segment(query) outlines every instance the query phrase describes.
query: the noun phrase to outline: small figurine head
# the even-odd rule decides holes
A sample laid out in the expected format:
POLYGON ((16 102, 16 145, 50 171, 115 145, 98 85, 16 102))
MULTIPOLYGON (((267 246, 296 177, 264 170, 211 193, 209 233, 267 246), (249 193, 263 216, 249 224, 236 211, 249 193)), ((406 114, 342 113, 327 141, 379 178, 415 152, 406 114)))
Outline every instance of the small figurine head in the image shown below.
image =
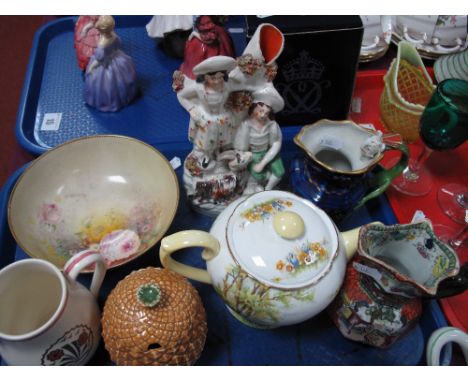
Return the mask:
POLYGON ((269 87, 266 87, 252 94, 252 104, 248 111, 248 115, 264 123, 269 120, 267 119, 274 120, 274 114, 282 110, 284 106, 284 100, 276 90, 273 86, 269 87))
POLYGON ((206 88, 210 88, 217 91, 222 91, 224 87, 224 82, 227 82, 228 78, 228 74, 224 71, 221 71, 217 72, 212 72, 197 76, 196 82, 203 82, 206 88))
POLYGON ((199 32, 200 38, 202 42, 209 45, 214 43, 218 40, 218 35, 216 29, 216 25, 213 20, 211 16, 204 15, 199 17, 195 20, 194 25, 195 29, 199 32))
POLYGON ((101 33, 104 32, 104 33, 113 31, 115 27, 115 21, 113 17, 109 15, 104 15, 100 16, 95 25, 95 26, 101 33))
POLYGON ((248 116, 252 117, 262 123, 265 123, 269 121, 267 120, 274 120, 274 114, 272 108, 266 104, 262 102, 254 102, 250 107, 248 111, 248 116))
POLYGON ((205 60, 193 68, 193 72, 196 77, 196 81, 204 84, 205 88, 209 88, 218 91, 222 91, 224 88, 224 82, 228 82, 228 73, 236 66, 236 62, 233 58, 225 56, 215 56, 205 60))

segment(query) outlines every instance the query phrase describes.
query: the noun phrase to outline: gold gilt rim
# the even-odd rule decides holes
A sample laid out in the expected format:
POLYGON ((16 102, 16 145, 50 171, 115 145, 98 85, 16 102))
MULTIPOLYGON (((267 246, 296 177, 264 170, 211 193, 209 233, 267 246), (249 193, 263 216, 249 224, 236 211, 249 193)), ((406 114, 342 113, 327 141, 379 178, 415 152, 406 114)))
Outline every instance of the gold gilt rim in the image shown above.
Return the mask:
POLYGON ((332 172, 345 175, 359 175, 363 174, 376 165, 383 157, 383 152, 377 157, 373 159, 369 165, 359 170, 349 171, 339 170, 333 168, 327 164, 319 160, 312 152, 308 150, 302 142, 301 139, 306 130, 317 127, 325 122, 330 122, 334 124, 350 125, 356 126, 360 130, 364 132, 368 132, 372 133, 372 130, 363 127, 350 120, 343 120, 337 121, 326 119, 322 119, 312 124, 303 126, 293 139, 296 145, 297 145, 313 160, 318 163, 323 167, 332 172))
POLYGON ((387 44, 387 45, 383 47, 384 48, 376 52, 366 51, 363 52, 362 49, 359 56, 359 63, 365 63, 373 61, 384 56, 388 50, 390 45, 391 44, 387 44))
MULTIPOLYGON (((166 162, 177 186, 176 194, 176 202, 172 211, 171 211, 169 223, 167 227, 161 230, 153 244, 137 255, 131 256, 123 261, 110 266, 108 269, 112 269, 128 263, 129 262, 139 257, 148 251, 158 243, 170 227, 174 219, 177 212, 180 200, 180 194, 178 178, 172 166, 165 156, 158 150, 154 147, 138 139, 127 136, 115 134, 100 134, 96 135, 80 137, 63 143, 47 151, 32 161, 29 165, 18 178, 10 194, 8 202, 7 213, 8 226, 13 237, 16 242, 26 254, 32 258, 36 258, 41 259, 41 257, 29 252, 19 238, 12 225, 12 216, 12 201, 16 191, 23 178, 45 157, 56 151, 60 150, 64 147, 77 142, 87 140, 110 139, 126 140, 131 141, 145 147, 149 148, 166 162)), ((83 269, 81 273, 91 273, 94 271, 83 269)), ((63 267, 56 267, 63 270, 63 267)))

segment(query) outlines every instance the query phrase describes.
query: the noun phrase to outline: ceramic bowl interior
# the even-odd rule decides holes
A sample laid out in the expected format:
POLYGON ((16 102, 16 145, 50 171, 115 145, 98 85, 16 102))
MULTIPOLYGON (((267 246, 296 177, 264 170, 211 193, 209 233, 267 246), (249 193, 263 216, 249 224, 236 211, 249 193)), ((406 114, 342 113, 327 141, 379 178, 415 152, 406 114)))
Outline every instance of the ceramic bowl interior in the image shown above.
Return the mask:
POLYGON ((137 233, 137 247, 128 253, 125 247, 118 248, 113 243, 113 256, 105 259, 110 268, 127 262, 139 256, 158 242, 169 227, 176 213, 179 197, 179 190, 177 178, 170 164, 160 152, 145 143, 128 137, 105 135, 83 138, 65 143, 42 155, 29 166, 18 180, 9 199, 8 218, 11 231, 18 244, 29 256, 50 261, 61 269, 71 256, 89 248, 98 248, 104 238, 119 232, 137 233))

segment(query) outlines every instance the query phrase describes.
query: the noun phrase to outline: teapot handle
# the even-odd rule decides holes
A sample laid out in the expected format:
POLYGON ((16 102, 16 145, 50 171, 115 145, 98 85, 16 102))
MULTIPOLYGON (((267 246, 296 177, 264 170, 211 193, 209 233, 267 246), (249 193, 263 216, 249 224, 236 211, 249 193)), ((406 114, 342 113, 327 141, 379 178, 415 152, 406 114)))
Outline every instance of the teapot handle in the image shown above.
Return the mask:
POLYGON ((107 266, 103 257, 98 251, 87 249, 76 254, 68 260, 64 267, 64 274, 75 281, 81 270, 93 264, 96 264, 90 288, 90 291, 95 298, 98 298, 99 290, 101 286, 107 270, 107 266))
POLYGON ((188 278, 208 284, 212 283, 209 273, 205 270, 180 263, 171 257, 172 253, 181 249, 191 247, 204 247, 205 249, 202 254, 202 258, 206 261, 209 261, 218 255, 220 248, 219 241, 213 236, 207 232, 196 230, 187 230, 173 234, 162 239, 160 249, 160 259, 163 266, 171 270, 188 278))
POLYGON ((364 205, 369 200, 378 196, 384 192, 388 187, 394 178, 403 172, 403 170, 407 167, 409 158, 409 150, 407 145, 403 143, 391 142, 386 142, 385 144, 386 146, 385 151, 392 150, 396 150, 401 151, 401 156, 398 162, 392 167, 388 169, 384 169, 377 174, 375 182, 376 184, 376 189, 375 189, 363 197, 360 201, 353 209, 357 209, 364 205))

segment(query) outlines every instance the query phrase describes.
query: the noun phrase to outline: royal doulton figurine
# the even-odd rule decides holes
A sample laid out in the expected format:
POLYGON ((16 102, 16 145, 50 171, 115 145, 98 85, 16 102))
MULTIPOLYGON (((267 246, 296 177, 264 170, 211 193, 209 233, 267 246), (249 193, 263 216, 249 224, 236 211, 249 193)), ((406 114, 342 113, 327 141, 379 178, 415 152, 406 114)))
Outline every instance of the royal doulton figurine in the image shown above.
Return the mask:
POLYGON ((158 15, 153 17, 146 26, 148 36, 156 40, 160 49, 161 49, 169 56, 182 59, 184 56, 185 45, 188 38, 192 32, 193 24, 193 16, 189 15, 158 15))
POLYGON ((218 20, 216 16, 202 15, 195 19, 194 28, 187 41, 185 47, 184 61, 179 69, 188 77, 195 80, 196 75, 192 70, 197 65, 208 58, 216 56, 225 56, 234 57, 235 53, 231 37, 218 20))
POLYGON ((78 19, 75 25, 74 34, 74 46, 76 50, 78 65, 82 71, 85 71, 90 59, 93 55, 98 44, 100 33, 95 25, 100 16, 97 15, 81 15, 78 19))
POLYGON ((271 34, 264 33, 267 39, 260 42, 260 32, 267 24, 262 24, 247 47, 246 51, 255 51, 255 69, 245 66, 243 59, 236 59, 226 56, 217 56, 206 59, 193 68, 194 79, 179 70, 175 72, 173 78, 173 87, 181 104, 190 113, 189 139, 193 144, 193 149, 184 161, 184 184, 189 201, 195 210, 215 217, 230 203, 244 194, 249 194, 262 190, 271 190, 277 185, 284 173, 284 168, 279 155, 281 144, 281 130, 273 119, 274 114, 282 109, 284 105, 282 98, 273 86, 274 72, 267 69, 275 67, 272 61, 265 68, 262 48, 277 58, 283 46, 281 32, 272 26, 277 33, 273 41, 273 46, 268 45, 271 34), (232 72, 237 72, 236 76, 232 78, 232 72), (254 43, 256 50, 250 45, 254 43))
POLYGON ((114 112, 119 110, 129 104, 137 96, 136 71, 132 59, 122 51, 120 38, 114 33, 115 22, 113 16, 100 16, 95 25, 100 33, 100 36, 97 48, 87 67, 85 77, 85 102, 89 105, 101 111, 108 112, 114 112))

